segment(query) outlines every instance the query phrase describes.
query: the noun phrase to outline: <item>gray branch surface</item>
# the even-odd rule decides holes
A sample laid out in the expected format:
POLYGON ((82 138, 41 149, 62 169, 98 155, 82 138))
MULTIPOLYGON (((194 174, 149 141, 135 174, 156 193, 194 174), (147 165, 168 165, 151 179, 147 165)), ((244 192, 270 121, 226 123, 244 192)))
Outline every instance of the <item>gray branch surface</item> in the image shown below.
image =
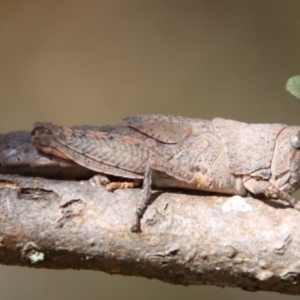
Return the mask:
POLYGON ((56 269, 80 269, 99 270, 109 273, 154 278, 174 284, 191 285, 209 284, 220 286, 240 287, 247 290, 257 290, 272 291, 289 294, 300 294, 300 213, 296 209, 280 206, 250 198, 215 196, 202 196, 170 192, 154 193, 153 202, 147 210, 142 220, 142 233, 136 234, 129 231, 134 218, 135 209, 142 197, 141 189, 118 190, 112 193, 107 192, 104 187, 94 187, 87 181, 80 182, 51 180, 5 175, 0 175, 0 264, 56 269))

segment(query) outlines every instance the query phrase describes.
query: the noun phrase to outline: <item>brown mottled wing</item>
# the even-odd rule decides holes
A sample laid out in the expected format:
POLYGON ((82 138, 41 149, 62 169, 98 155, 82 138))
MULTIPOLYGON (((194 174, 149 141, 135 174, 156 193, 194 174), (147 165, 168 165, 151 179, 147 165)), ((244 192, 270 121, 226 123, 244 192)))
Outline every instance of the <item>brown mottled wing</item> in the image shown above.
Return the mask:
POLYGON ((212 122, 217 133, 226 145, 230 169, 233 174, 250 174, 251 172, 270 167, 271 161, 275 146, 276 138, 281 130, 286 127, 286 125, 278 124, 249 124, 236 121, 218 118, 214 118, 212 122))
POLYGON ((117 124, 117 125, 94 126, 86 125, 76 126, 72 126, 71 129, 83 130, 90 131, 97 131, 116 134, 119 135, 131 137, 131 138, 146 142, 149 146, 155 147, 163 144, 135 129, 125 125, 121 125, 117 124))
POLYGON ((132 115, 127 117, 123 119, 128 126, 132 127, 149 136, 161 142, 168 143, 177 143, 189 136, 193 134, 198 134, 202 132, 208 132, 210 128, 211 121, 196 119, 187 118, 175 116, 162 115, 150 114, 132 115))
POLYGON ((143 173, 145 169, 145 165, 149 159, 149 145, 139 140, 134 139, 130 137, 106 132, 100 132, 81 130, 73 130, 54 125, 50 123, 36 123, 32 132, 32 137, 34 145, 43 152, 64 158, 68 158, 85 167, 95 171, 117 176, 129 178, 134 178, 138 179, 143 177, 143 173))
POLYGON ((0 173, 11 174, 16 174, 28 176, 40 176, 48 178, 79 179, 89 178, 95 174, 92 171, 82 167, 70 161, 63 160, 56 157, 52 157, 38 152, 36 148, 33 145, 31 141, 30 133, 25 131, 19 131, 17 132, 12 132, 5 134, 0 134, 0 173))

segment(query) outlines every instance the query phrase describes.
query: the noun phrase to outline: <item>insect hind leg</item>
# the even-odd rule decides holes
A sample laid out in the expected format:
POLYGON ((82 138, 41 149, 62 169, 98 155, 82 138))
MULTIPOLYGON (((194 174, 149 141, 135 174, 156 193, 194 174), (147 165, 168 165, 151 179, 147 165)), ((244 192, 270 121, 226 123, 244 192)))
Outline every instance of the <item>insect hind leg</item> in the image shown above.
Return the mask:
POLYGON ((143 185, 143 196, 142 200, 138 205, 136 209, 134 222, 131 228, 131 231, 135 233, 141 232, 141 220, 147 208, 151 202, 151 192, 152 172, 150 166, 150 160, 146 165, 144 176, 143 185))

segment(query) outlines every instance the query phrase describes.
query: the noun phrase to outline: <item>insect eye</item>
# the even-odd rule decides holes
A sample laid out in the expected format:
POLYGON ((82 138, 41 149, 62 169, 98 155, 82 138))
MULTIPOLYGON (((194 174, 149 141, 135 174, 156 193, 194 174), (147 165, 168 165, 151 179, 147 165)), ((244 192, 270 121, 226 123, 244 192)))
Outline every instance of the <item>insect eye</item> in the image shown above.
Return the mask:
POLYGON ((293 148, 298 149, 300 148, 300 130, 296 130, 298 131, 293 132, 290 137, 290 143, 293 148))

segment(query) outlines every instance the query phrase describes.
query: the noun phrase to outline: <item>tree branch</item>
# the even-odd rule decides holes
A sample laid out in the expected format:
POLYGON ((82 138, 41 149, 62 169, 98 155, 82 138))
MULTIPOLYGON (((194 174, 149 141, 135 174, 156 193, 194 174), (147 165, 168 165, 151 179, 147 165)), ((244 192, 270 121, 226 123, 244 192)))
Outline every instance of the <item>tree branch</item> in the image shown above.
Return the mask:
POLYGON ((249 290, 258 290, 273 291, 289 294, 300 294, 300 224, 299 211, 290 208, 276 207, 252 198, 192 195, 166 192, 153 194, 155 199, 146 212, 142 220, 142 233, 134 234, 129 230, 134 218, 135 209, 142 196, 142 191, 138 189, 118 190, 111 194, 102 187, 92 187, 89 182, 61 181, 5 175, 0 175, 0 264, 17 265, 39 268, 60 269, 72 268, 79 269, 100 270, 108 273, 155 278, 169 283, 186 285, 207 284, 237 287, 249 290))

